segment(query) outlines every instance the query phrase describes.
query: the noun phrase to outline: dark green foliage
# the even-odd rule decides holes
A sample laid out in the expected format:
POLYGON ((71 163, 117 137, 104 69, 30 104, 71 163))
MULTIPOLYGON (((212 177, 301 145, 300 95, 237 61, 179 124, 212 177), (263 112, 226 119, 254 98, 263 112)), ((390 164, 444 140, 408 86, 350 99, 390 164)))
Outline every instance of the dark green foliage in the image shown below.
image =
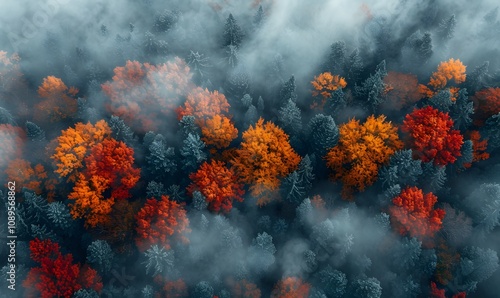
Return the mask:
POLYGON ((359 50, 356 48, 349 56, 346 65, 346 79, 348 83, 348 84, 353 85, 358 82, 359 82, 361 75, 363 71, 363 63, 359 53, 359 50))
POLYGON ((270 266, 274 264, 275 260, 275 255, 276 249, 272 241, 274 239, 270 235, 265 232, 257 234, 257 237, 252 240, 252 244, 248 250, 247 256, 249 265, 251 269, 255 272, 259 272, 266 271, 270 266))
POLYGON ((472 222, 471 218, 466 215, 463 211, 453 209, 449 204, 444 204, 444 208, 446 215, 443 221, 442 232, 448 242, 454 246, 459 246, 463 245, 466 240, 471 236, 472 232, 472 222))
POLYGON ((386 63, 384 59, 376 68, 375 73, 371 75, 359 86, 355 86, 355 95, 360 101, 368 103, 372 109, 376 109, 380 103, 382 103, 384 99, 383 91, 385 90, 386 86, 383 80, 387 74, 386 67, 386 63))
POLYGON ((183 142, 183 146, 180 152, 183 158, 183 169, 189 172, 196 170, 201 163, 207 159, 207 154, 204 150, 205 146, 204 142, 201 140, 198 134, 193 134, 189 133, 185 140, 183 142))
POLYGON ((54 232, 44 224, 31 224, 31 230, 30 234, 32 238, 37 238, 41 240, 51 240, 55 242, 59 242, 60 240, 54 232))
POLYGON ((472 122, 471 116, 473 115, 474 111, 473 102, 469 98, 467 94, 467 89, 462 88, 459 91, 456 99, 453 105, 451 106, 450 115, 454 122, 454 127, 463 131, 467 130, 470 126, 472 122))
POLYGON ((208 202, 207 204, 206 199, 199 191, 194 191, 192 195, 193 197, 193 207, 198 210, 203 211, 201 210, 206 210, 208 206, 208 202))
POLYGON ((191 70, 194 74, 194 80, 200 82, 206 78, 210 69, 212 66, 207 57, 203 54, 198 53, 191 50, 189 56, 188 56, 186 61, 191 70))
POLYGON ((429 100, 429 104, 439 110, 445 113, 449 112, 451 107, 454 103, 451 99, 451 93, 449 89, 445 89, 440 91, 431 98, 429 100))
POLYGON ((183 116, 181 120, 179 121, 179 125, 184 136, 187 137, 191 132, 191 134, 195 134, 199 133, 199 129, 195 122, 195 117, 191 115, 186 115, 188 116, 183 116))
POLYGON ((99 293, 92 289, 81 289, 74 293, 75 294, 71 297, 76 298, 100 298, 99 293))
POLYGON ((293 74, 289 79, 289 80, 284 83, 281 88, 279 94, 279 104, 286 103, 290 98, 294 103, 297 99, 295 79, 294 75, 293 74))
POLYGON ((467 74, 466 78, 466 82, 464 83, 467 89, 468 90, 473 94, 487 86, 487 81, 489 77, 488 71, 489 67, 489 61, 485 61, 484 63, 476 67, 471 73, 467 74))
POLYGON ((241 99, 241 102, 243 106, 244 107, 248 109, 252 104, 253 100, 251 96, 249 94, 245 94, 241 99))
POLYGON ((266 215, 264 215, 260 217, 259 218, 257 221, 257 226, 259 231, 269 231, 271 227, 271 220, 270 216, 266 215))
POLYGON ((248 74, 244 71, 238 71, 231 74, 226 84, 227 92, 226 96, 230 96, 235 99, 241 98, 245 94, 249 93, 251 91, 250 82, 250 78, 248 74))
POLYGON ((500 148, 500 113, 495 115, 494 115, 487 119, 485 124, 483 128, 481 130, 481 134, 484 138, 488 138, 488 147, 487 151, 492 152, 500 148))
POLYGON ((295 135, 299 134, 302 128, 301 110, 297 106, 295 102, 291 99, 288 99, 280 109, 278 113, 278 119, 280 126, 287 134, 291 135, 295 135))
POLYGON ((392 249, 391 257, 393 261, 393 265, 400 273, 406 272, 414 268, 419 261, 422 250, 422 242, 417 240, 415 237, 410 239, 405 237, 394 247, 392 249))
POLYGON ((313 208, 311 202, 309 198, 305 198, 302 202, 296 209, 297 219, 298 217, 299 222, 304 226, 313 221, 315 217, 313 208))
POLYGON ((477 229, 483 234, 487 234, 500 224, 500 184, 494 183, 486 183, 481 185, 468 196, 465 201, 471 212, 470 213, 477 229))
POLYGON ((412 35, 408 37, 403 48, 404 61, 409 64, 410 67, 418 67, 418 65, 424 64, 429 60, 433 53, 432 38, 430 33, 426 32, 422 34, 420 31, 415 31, 412 35))
POLYGON ((125 122, 120 118, 116 116, 111 116, 110 120, 108 122, 109 127, 110 127, 112 132, 112 136, 115 140, 124 142, 126 144, 130 147, 133 147, 137 146, 137 142, 138 142, 137 138, 131 128, 125 124, 125 122))
POLYGON ((39 126, 32 122, 28 121, 27 120, 25 124, 26 130, 26 134, 29 139, 36 142, 41 142, 46 140, 45 133, 39 126))
POLYGON ((18 220, 17 227, 21 232, 21 234, 25 233, 29 234, 31 230, 32 223, 39 223, 46 222, 46 212, 48 207, 46 199, 36 194, 32 191, 25 188, 23 191, 23 196, 24 200, 22 203, 18 203, 17 210, 17 218, 18 220))
POLYGON ((439 27, 438 34, 440 38, 444 41, 446 41, 454 37, 455 30, 456 26, 456 19, 454 14, 447 19, 444 19, 440 22, 439 27))
POLYGON ((310 147, 310 151, 314 153, 319 157, 324 157, 328 151, 328 150, 332 148, 337 144, 339 136, 339 130, 334 120, 331 116, 326 116, 322 114, 316 114, 310 121, 307 128, 306 134, 308 138, 308 142, 310 147))
POLYGON ((281 219, 276 220, 272 228, 274 235, 283 236, 285 235, 288 229, 288 225, 285 219, 279 218, 281 219))
POLYGON ((185 193, 183 189, 178 185, 174 184, 174 185, 169 186, 166 192, 166 193, 170 198, 170 199, 178 202, 182 202, 185 201, 185 193))
POLYGON ((254 125, 258 120, 259 116, 259 113, 257 109, 254 105, 250 105, 244 115, 244 126, 246 130, 250 125, 254 125))
POLYGON ((262 113, 264 111, 265 107, 263 98, 260 95, 257 102, 257 109, 259 113, 262 113))
MULTIPOLYGON (((90 106, 87 100, 83 98, 78 98, 77 101, 78 110, 77 111, 77 118, 81 120, 83 121, 81 122, 89 122, 94 123, 99 120, 99 115, 96 109, 90 106)), ((100 86, 99 89, 100 91, 100 86)))
POLYGON ((312 272, 316 270, 318 263, 316 258, 316 254, 311 250, 307 250, 303 252, 304 266, 304 270, 307 272, 312 272))
POLYGON ((146 194, 148 198, 152 198, 161 199, 161 196, 166 195, 167 193, 164 187, 163 183, 154 181, 152 181, 148 183, 146 191, 146 194))
POLYGON ((234 46, 238 48, 240 45, 242 41, 243 35, 241 29, 234 18, 232 14, 229 14, 228 18, 226 20, 223 37, 224 41, 223 46, 230 46, 230 45, 234 46))
POLYGON ((16 124, 14 118, 6 108, 0 107, 0 124, 9 124, 15 126, 16 124))
POLYGON ((422 189, 426 192, 431 192, 435 193, 441 189, 444 185, 447 179, 446 174, 446 167, 442 166, 435 166, 432 161, 427 163, 422 163, 422 167, 423 173, 420 180, 420 185, 422 185, 422 189))
POLYGON ((327 266, 326 268, 317 273, 317 277, 321 285, 320 289, 321 288, 327 296, 333 298, 337 297, 341 297, 345 294, 346 290, 347 283, 347 279, 346 275, 342 272, 332 268, 331 266, 327 266))
POLYGON ((165 9, 162 13, 157 16, 153 27, 155 32, 165 32, 174 27, 174 26, 177 22, 179 18, 179 12, 165 9))
POLYGON ((213 288, 209 283, 205 281, 200 281, 196 286, 190 296, 194 298, 213 298, 215 292, 213 288))
POLYGON ((142 294, 142 298, 153 298, 154 296, 154 290, 152 286, 150 285, 148 285, 144 287, 141 293, 142 294))
POLYGON ((473 142, 470 140, 465 140, 462 145, 461 150, 461 156, 459 156, 454 164, 457 170, 458 171, 462 171, 466 169, 464 165, 466 163, 471 163, 473 159, 473 142))
POLYGON ((165 177, 166 175, 174 173, 176 171, 177 165, 174 158, 175 156, 174 147, 167 147, 165 138, 161 134, 157 134, 149 145, 147 153, 146 158, 147 167, 150 173, 155 177, 165 177))
POLYGON ((293 172, 283 180, 281 187, 282 198, 283 197, 285 201, 292 203, 297 204, 303 200, 305 196, 312 186, 312 182, 314 179, 313 169, 312 165, 311 160, 307 154, 301 161, 297 170, 293 172))
POLYGON ((146 274, 150 274, 150 272, 153 277, 161 273, 166 273, 170 272, 174 269, 175 259, 174 250, 167 250, 163 247, 159 247, 158 245, 152 245, 144 254, 146 258, 146 261, 142 263, 145 264, 146 270, 146 274))
POLYGON ((168 45, 166 41, 157 39, 154 34, 148 31, 144 34, 143 48, 145 52, 151 55, 166 55, 168 51, 168 45))
POLYGON ((102 275, 103 275, 110 271, 114 260, 114 253, 109 245, 106 241, 102 240, 96 240, 90 244, 87 248, 87 260, 92 266, 92 268, 96 269, 102 275))
POLYGON ((375 278, 371 278, 363 277, 354 280, 350 285, 351 297, 360 298, 377 298, 381 297, 382 293, 382 289, 379 281, 375 278))
POLYGON ((330 50, 326 65, 326 70, 334 75, 339 75, 344 76, 344 71, 346 67, 346 59, 347 51, 345 42, 341 41, 337 41, 330 46, 330 50))
POLYGON ((489 278, 499 267, 499 261, 497 252, 491 249, 485 249, 477 247, 467 247, 461 254, 460 263, 458 267, 458 272, 455 276, 454 283, 460 291, 474 292, 477 288, 477 284, 489 278))
POLYGON ((326 112, 327 111, 334 116, 339 116, 340 112, 345 108, 347 104, 345 98, 344 91, 340 88, 331 93, 331 95, 327 100, 325 107, 326 112))
POLYGON ((398 185, 401 187, 410 186, 414 186, 422 173, 422 164, 421 160, 414 160, 412 157, 412 150, 410 149, 398 151, 390 157, 389 165, 383 167, 379 172, 379 178, 382 182, 385 187, 391 187, 398 185))
POLYGON ((72 218, 68 207, 64 203, 60 202, 52 202, 48 204, 47 211, 47 216, 51 223, 57 228, 67 233, 71 233, 74 226, 74 222, 72 218))

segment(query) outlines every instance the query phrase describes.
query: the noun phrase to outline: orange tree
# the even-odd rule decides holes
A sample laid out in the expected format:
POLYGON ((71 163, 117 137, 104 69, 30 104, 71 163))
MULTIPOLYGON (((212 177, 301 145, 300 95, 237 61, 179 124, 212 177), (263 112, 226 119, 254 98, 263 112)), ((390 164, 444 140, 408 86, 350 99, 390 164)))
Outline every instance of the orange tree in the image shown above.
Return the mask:
POLYGON ((214 146, 215 148, 220 149, 227 148, 230 144, 238 135, 238 131, 228 117, 217 114, 210 118, 205 121, 204 122, 201 127, 202 136, 202 140, 208 145, 214 146))
POLYGON ((137 235, 136 240, 136 244, 140 251, 145 251, 152 245, 157 244, 170 250, 172 240, 179 240, 187 244, 188 240, 185 236, 186 233, 190 232, 189 223, 186 212, 182 205, 172 200, 167 196, 162 196, 160 200, 153 198, 147 200, 146 203, 136 216, 137 225, 136 229, 137 235))
POLYGON ((500 113, 500 88, 488 88, 478 91, 473 97, 475 109, 474 118, 474 124, 478 126, 482 126, 488 118, 499 113, 500 113))
POLYGON ((43 79, 43 83, 39 86, 38 91, 39 97, 43 99, 41 102, 36 105, 37 113, 35 113, 35 118, 37 121, 44 122, 48 121, 55 122, 68 118, 76 114, 78 107, 76 96, 79 90, 73 87, 68 88, 61 79, 54 76, 49 76, 43 79))
POLYGON ((395 197, 393 200, 394 205, 390 207, 389 212, 391 216, 391 222, 394 228, 402 235, 408 235, 411 237, 415 237, 422 241, 426 241, 434 236, 435 233, 441 228, 443 219, 445 215, 445 211, 439 208, 435 209, 434 206, 437 201, 437 197, 431 193, 424 194, 422 190, 416 187, 408 187, 401 192, 399 196, 395 197))
POLYGON ((241 202, 243 201, 242 195, 244 194, 243 185, 237 182, 238 178, 232 170, 227 168, 224 162, 212 160, 210 163, 204 162, 197 171, 189 176, 193 183, 190 184, 187 189, 190 196, 195 191, 200 191, 206 199, 209 209, 215 212, 219 212, 221 209, 225 212, 230 212, 232 208, 232 204, 233 200, 241 202))
POLYGON ((416 76, 411 74, 402 73, 390 71, 384 79, 384 83, 387 87, 385 91, 386 95, 386 100, 382 105, 387 108, 391 110, 399 110, 404 107, 411 105, 418 101, 421 97, 418 86, 418 80, 416 76))
POLYGON ((63 131, 60 137, 57 138, 57 146, 54 154, 50 157, 55 161, 57 168, 55 172, 62 178, 67 176, 69 181, 74 181, 78 174, 79 169, 83 167, 83 161, 89 149, 98 143, 102 142, 105 138, 110 136, 111 130, 105 120, 100 120, 94 126, 90 123, 85 124, 81 123, 77 123, 74 128, 69 128, 63 131))
POLYGON ((325 158, 327 162, 327 166, 334 171, 333 178, 336 180, 341 180, 343 184, 342 196, 346 199, 352 199, 352 193, 355 188, 362 192, 368 186, 372 185, 376 180, 378 171, 381 166, 389 161, 394 152, 403 147, 403 143, 399 139, 397 132, 397 128, 390 122, 385 122, 385 116, 380 116, 376 118, 372 115, 362 124, 357 120, 353 119, 339 127, 339 141, 337 145, 329 150, 325 158))
POLYGON ((230 161, 234 170, 243 183, 251 184, 250 188, 252 195, 259 197, 258 204, 261 205, 267 203, 271 198, 264 196, 266 192, 277 190, 280 184, 280 178, 284 177, 296 169, 301 159, 291 146, 289 142, 289 136, 280 128, 271 122, 266 122, 264 125, 264 121, 261 117, 254 126, 250 126, 247 131, 243 132, 243 140, 239 149, 236 150, 234 158, 230 161))
POLYGON ((133 150, 123 143, 112 139, 106 139, 101 143, 97 144, 91 148, 90 153, 85 159, 86 168, 84 172, 79 174, 72 193, 67 197, 75 202, 71 204, 71 213, 74 218, 85 218, 85 225, 93 227, 108 222, 108 215, 111 211, 116 199, 125 199, 130 197, 129 190, 136 184, 139 179, 140 170, 133 167, 133 150), (104 193, 110 191, 109 197, 104 193))
POLYGON ((410 138, 409 141, 415 155, 424 162, 434 161, 434 164, 442 166, 455 162, 458 156, 462 156, 460 150, 463 143, 463 137, 458 130, 453 129, 454 122, 449 115, 429 106, 419 109, 414 109, 414 111, 406 116, 402 127, 402 131, 408 133, 410 138))
POLYGON ((48 175, 42 164, 38 164, 33 167, 29 161, 22 159, 14 159, 9 164, 5 172, 8 177, 8 181, 16 181, 16 191, 19 192, 25 187, 33 191, 40 196, 43 190, 47 192, 47 198, 50 202, 55 195, 54 190, 54 184, 57 182, 53 179, 49 179, 48 175))
POLYGON ((311 94, 315 97, 321 95, 322 97, 322 101, 320 104, 316 103, 316 102, 312 104, 312 108, 318 107, 322 108, 326 101, 326 99, 330 97, 332 92, 341 88, 345 88, 347 85, 345 79, 337 75, 333 75, 329 72, 324 72, 319 75, 314 77, 314 79, 311 83, 314 89, 311 94))
POLYGON ((310 289, 310 285, 304 282, 300 278, 294 277, 288 277, 279 281, 275 286, 271 294, 271 298, 307 298, 309 294, 310 289))
POLYGON ((210 118, 216 115, 220 115, 228 113, 230 106, 224 94, 220 93, 217 91, 210 92, 208 89, 204 89, 197 87, 189 92, 187 96, 186 101, 183 106, 179 107, 177 110, 178 120, 182 119, 183 116, 190 115, 194 116, 198 124, 199 123, 208 118, 210 118))
POLYGON ((163 64, 157 65, 152 65, 148 63, 142 64, 136 61, 127 61, 125 66, 117 67, 114 70, 114 75, 111 81, 102 85, 102 89, 110 100, 107 104, 107 109, 113 114, 121 117, 130 126, 134 129, 140 132, 144 132, 157 129, 161 123, 159 119, 170 119, 174 110, 180 103, 180 98, 186 95, 187 91, 192 88, 190 69, 182 59, 176 58, 163 64))
MULTIPOLYGON (((419 85, 419 89, 421 94, 426 97, 430 97, 434 96, 437 92, 443 89, 448 86, 450 81, 453 80, 457 84, 465 82, 466 78, 466 66, 458 59, 456 60, 452 58, 450 60, 442 62, 438 65, 437 71, 433 73, 430 79, 428 86, 423 85, 419 85)), ((457 87, 449 87, 452 94, 452 100, 456 99, 455 95, 459 92, 457 87)))

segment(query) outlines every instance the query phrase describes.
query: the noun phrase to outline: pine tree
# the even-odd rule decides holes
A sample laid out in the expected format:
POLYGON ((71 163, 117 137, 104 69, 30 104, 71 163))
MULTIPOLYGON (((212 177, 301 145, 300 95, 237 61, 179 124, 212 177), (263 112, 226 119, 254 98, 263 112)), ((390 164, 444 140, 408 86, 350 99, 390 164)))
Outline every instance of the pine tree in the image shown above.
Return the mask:
POLYGON ((472 94, 486 87, 489 76, 488 72, 489 66, 489 61, 485 61, 484 63, 478 66, 469 74, 467 74, 467 79, 465 83, 465 85, 468 91, 472 94))
POLYGON ((363 277, 355 280, 351 283, 350 287, 351 297, 356 298, 377 298, 381 297, 382 293, 382 288, 380 285, 380 281, 375 278, 371 278, 363 277))
POLYGON ((258 10, 254 17, 253 22, 255 28, 259 28, 262 24, 264 20, 265 16, 262 6, 263 5, 260 5, 258 10))
POLYGON ((2 107, 0 107, 0 124, 8 124, 14 126, 16 125, 14 118, 8 110, 2 107))
POLYGON ((165 139, 162 134, 157 134, 154 138, 150 145, 148 147, 148 153, 146 157, 146 161, 150 172, 154 177, 164 177, 169 174, 173 174, 177 167, 177 165, 174 159, 175 155, 174 148, 172 147, 167 147, 165 143, 165 139))
POLYGON ((500 113, 499 113, 495 115, 494 115, 487 119, 485 124, 483 128, 481 130, 481 135, 485 136, 488 140, 488 152, 492 152, 500 148, 500 113))
POLYGON ((339 130, 334 120, 331 116, 326 116, 322 114, 316 114, 310 121, 308 125, 306 135, 309 137, 310 151, 315 153, 318 157, 324 157, 329 149, 333 148, 337 144, 339 137, 339 130))
POLYGON ((155 244, 154 243, 144 254, 147 260, 142 264, 145 264, 146 270, 146 274, 150 274, 150 271, 152 276, 155 276, 162 273, 164 274, 170 272, 174 269, 175 263, 175 255, 173 250, 168 250, 155 244))
POLYGON ((231 45, 236 47, 237 48, 239 47, 242 41, 243 35, 241 29, 234 18, 232 14, 229 14, 228 18, 226 20, 223 37, 224 42, 223 45, 224 47, 229 46, 231 45))
POLYGON ((115 257, 114 253, 110 246, 106 241, 102 240, 96 240, 90 244, 87 248, 87 260, 94 268, 98 270, 101 275, 104 275, 110 271, 115 257))
POLYGON ((477 228, 481 234, 483 236, 491 232, 496 227, 500 225, 500 184, 494 183, 486 183, 481 185, 469 195, 465 201, 467 206, 470 208, 472 218, 477 228))
POLYGON ((286 103, 290 98, 294 103, 297 99, 296 88, 294 75, 292 75, 287 82, 284 83, 280 90, 279 95, 279 103, 286 103))
POLYGON ((64 203, 60 202, 50 202, 47 207, 47 216, 51 223, 57 228, 65 232, 66 233, 71 234, 73 229, 74 223, 72 218, 68 207, 64 203))
POLYGON ((491 249, 485 249, 472 246, 464 249, 461 254, 460 263, 458 267, 458 272, 455 276, 454 283, 460 291, 466 291, 469 293, 476 291, 477 284, 491 277, 498 268, 499 266, 499 261, 497 252, 491 249))
POLYGON ((329 265, 326 268, 318 272, 316 276, 321 286, 321 288, 327 296, 332 298, 339 297, 343 297, 346 291, 348 281, 347 280, 347 276, 342 272, 338 270, 334 269, 329 265))
POLYGON ((357 83, 358 83, 361 77, 361 75, 363 71, 363 63, 359 53, 359 50, 356 48, 349 56, 347 60, 345 74, 346 72, 346 79, 349 84, 353 86, 357 83))
POLYGON ((295 102, 291 99, 288 99, 279 111, 278 116, 279 123, 286 133, 290 135, 298 135, 302 128, 301 110, 297 106, 295 102))
POLYGON ((201 140, 198 134, 193 134, 189 133, 185 140, 183 142, 183 146, 180 152, 183 157, 183 169, 189 172, 194 171, 198 166, 200 164, 207 159, 207 155, 204 150, 205 144, 201 140))
POLYGON ((265 271, 275 262, 275 255, 276 250, 275 246, 272 241, 274 239, 270 235, 265 232, 257 234, 257 237, 252 240, 252 245, 249 249, 247 255, 248 263, 253 271, 257 273, 265 271))
POLYGON ((166 9, 163 12, 157 16, 153 28, 155 32, 165 32, 174 27, 177 22, 179 18, 179 12, 166 9))
POLYGON ((137 146, 138 140, 131 128, 125 124, 125 123, 122 119, 118 117, 113 115, 108 122, 108 124, 111 129, 112 133, 111 135, 115 140, 124 142, 124 143, 133 148, 137 146))
POLYGON ((445 90, 441 90, 429 99, 430 106, 431 106, 437 109, 442 112, 446 113, 450 112, 450 109, 454 103, 452 100, 452 95, 450 91, 450 89, 443 89, 445 90))
POLYGON ((451 107, 450 111, 450 115, 454 122, 454 127, 462 131, 466 131, 470 126, 472 122, 471 116, 475 113, 474 112, 473 102, 469 98, 467 94, 467 89, 464 88, 459 90, 457 97, 454 103, 451 107))
POLYGON ((251 125, 255 125, 259 118, 259 112, 255 106, 254 105, 250 105, 244 115, 244 128, 247 129, 251 125))
POLYGON ((209 58, 204 55, 205 54, 201 54, 198 52, 194 52, 192 49, 186 61, 194 75, 193 79, 198 82, 202 82, 207 76, 211 67, 212 67, 211 63, 209 62, 209 58))
POLYGON ((446 182, 447 178, 445 170, 447 168, 443 166, 437 166, 430 162, 425 162, 421 164, 423 173, 420 180, 420 185, 422 185, 425 192, 430 192, 435 193, 443 188, 443 187, 446 182))
POLYGON ((355 94, 361 101, 365 101, 369 104, 374 111, 378 106, 384 99, 384 91, 386 86, 383 80, 387 74, 386 67, 386 63, 384 59, 380 64, 377 65, 375 73, 373 74, 362 83, 361 86, 355 86, 355 94))
POLYGON ((336 75, 345 76, 344 71, 346 68, 346 57, 347 51, 345 42, 341 41, 337 41, 330 46, 330 50, 326 66, 326 71, 330 72, 331 74, 336 75))
POLYGON ((213 298, 215 293, 215 292, 213 288, 209 283, 205 281, 201 281, 196 285, 192 294, 191 294, 193 298, 213 298))
POLYGON ((420 260, 420 256, 422 252, 422 242, 415 238, 414 237, 410 238, 405 237, 398 243, 392 249, 391 254, 393 266, 401 273, 407 272, 414 269, 417 264, 420 260))
POLYGON ((42 130, 39 126, 32 122, 28 121, 27 120, 25 125, 26 127, 26 134, 32 141, 39 142, 45 141, 45 131, 42 130))
POLYGON ((192 134, 199 134, 200 132, 198 125, 196 124, 196 120, 195 116, 191 115, 184 115, 179 122, 179 126, 185 138, 186 137, 191 133, 192 134))
POLYGON ((379 177, 382 182, 384 186, 388 187, 388 188, 396 185, 400 185, 400 187, 411 186, 416 185, 418 179, 422 173, 422 162, 419 160, 414 160, 412 157, 412 150, 410 149, 398 151, 390 157, 389 164, 381 169, 379 173, 379 177))
POLYGON ((150 181, 147 186, 146 193, 147 197, 150 198, 154 198, 159 199, 164 195, 168 195, 168 194, 164 187, 163 183, 154 181, 150 181))
POLYGON ((314 178, 313 169, 310 157, 307 154, 301 161, 297 170, 293 172, 283 180, 282 184, 281 189, 282 196, 286 201, 297 204, 301 202, 306 194, 311 189, 314 178))
POLYGON ((440 22, 439 27, 439 37, 444 41, 446 41, 454 37, 455 30, 456 26, 456 19, 454 14, 447 19, 444 19, 440 22))

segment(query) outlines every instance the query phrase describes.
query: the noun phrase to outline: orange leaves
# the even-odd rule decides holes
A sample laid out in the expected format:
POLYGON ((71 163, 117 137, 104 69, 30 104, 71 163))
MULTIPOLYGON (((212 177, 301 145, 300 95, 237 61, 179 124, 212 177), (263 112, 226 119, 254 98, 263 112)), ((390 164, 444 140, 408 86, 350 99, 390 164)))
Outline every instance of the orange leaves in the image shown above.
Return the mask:
POLYGON ((37 104, 36 108, 39 112, 35 114, 35 119, 42 122, 49 120, 53 122, 59 121, 67 118, 75 114, 78 108, 77 101, 75 97, 79 90, 73 87, 68 88, 61 79, 53 76, 49 76, 44 79, 42 85, 39 86, 38 91, 39 96, 44 100, 37 104))
POLYGON ((49 190, 48 197, 51 199, 53 196, 52 185, 53 181, 48 179, 48 175, 43 166, 44 165, 38 164, 34 167, 32 167, 30 162, 26 160, 22 159, 13 159, 9 164, 9 165, 5 171, 8 177, 8 181, 16 181, 16 191, 21 191, 23 187, 33 190, 36 194, 40 195, 44 189, 49 190))
POLYGON ((237 282, 236 282, 232 288, 232 294, 234 297, 243 298, 260 298, 261 296, 261 292, 259 288, 253 283, 251 283, 246 280, 242 280, 237 282))
POLYGON ((394 110, 398 110, 404 107, 412 104, 418 101, 421 97, 419 90, 418 81, 415 75, 396 72, 390 71, 384 79, 384 83, 387 85, 386 94, 386 100, 383 105, 390 108, 394 110))
POLYGON ((197 121, 201 121, 204 119, 212 117, 219 114, 227 113, 230 107, 225 96, 217 91, 210 92, 208 89, 203 89, 199 87, 189 92, 186 102, 184 103, 184 107, 179 107, 177 111, 178 119, 181 119, 183 116, 190 115, 195 116, 197 121))
MULTIPOLYGON (((289 142, 289 136, 282 129, 270 122, 265 123, 261 117, 254 126, 250 126, 248 130, 243 133, 243 140, 240 148, 236 150, 236 157, 230 161, 232 166, 243 183, 253 184, 250 188, 252 195, 259 197, 269 191, 273 191, 279 188, 280 179, 295 170, 301 159, 291 146, 289 142)), ((258 204, 265 204, 267 199, 259 199, 258 204)))
POLYGON ((490 117, 499 113, 500 113, 500 88, 488 88, 480 91, 475 94, 473 98, 474 102, 475 109, 474 118, 474 124, 478 126, 483 125, 486 120, 490 117))
POLYGON ((271 298, 307 298, 309 294, 310 289, 310 285, 304 282, 300 278, 294 277, 287 277, 278 282, 275 286, 271 294, 271 298))
POLYGON ((50 157, 56 162, 57 168, 56 172, 62 177, 68 177, 69 181, 74 181, 77 175, 78 170, 83 166, 82 162, 89 149, 98 143, 102 142, 107 137, 111 134, 111 130, 105 121, 101 120, 94 125, 90 124, 77 123, 74 128, 69 128, 61 133, 63 134, 57 139, 58 143, 55 154, 50 157))
POLYGON ((223 162, 212 160, 210 163, 204 162, 197 171, 189 176, 193 182, 187 189, 190 195, 195 191, 200 191, 206 199, 209 205, 208 208, 215 212, 219 212, 221 209, 225 212, 231 212, 233 199, 242 202, 243 200, 242 195, 244 194, 243 185, 237 182, 237 177, 232 170, 228 169, 223 162))
POLYGON ((453 129, 453 121, 447 113, 442 112, 432 107, 428 106, 420 109, 416 109, 411 113, 406 116, 401 130, 410 134, 410 142, 416 156, 425 162, 434 161, 434 164, 443 166, 455 162, 458 156, 462 156, 460 150, 463 143, 463 138, 459 131, 453 129))
POLYGON ((90 153, 85 159, 86 169, 84 173, 80 173, 73 189, 73 192, 67 197, 75 201, 71 206, 71 213, 74 218, 85 218, 87 226, 95 227, 108 221, 108 216, 116 199, 125 199, 130 196, 129 191, 136 184, 139 179, 140 170, 133 167, 133 149, 126 146, 123 142, 119 142, 113 139, 107 139, 91 148, 90 153), (104 193, 110 189, 110 198, 105 198, 104 193))
POLYGON ((347 199, 352 198, 353 189, 356 188, 361 191, 366 187, 374 183, 377 177, 379 167, 386 163, 395 151, 402 148, 403 144, 399 139, 396 128, 389 122, 385 122, 385 116, 380 116, 376 118, 373 115, 367 118, 365 124, 360 124, 358 120, 353 119, 339 127, 340 138, 339 143, 326 154, 327 166, 334 171, 333 178, 337 180, 340 179, 343 183, 342 196, 347 199))
POLYGON ((136 216, 137 224, 136 230, 137 232, 136 244, 140 251, 145 251, 152 245, 157 244, 170 250, 170 243, 171 239, 176 239, 186 243, 189 241, 184 234, 190 232, 188 219, 185 211, 182 205, 172 200, 167 196, 162 196, 161 200, 152 199, 148 199, 146 203, 136 216))
MULTIPOLYGON (((440 63, 436 72, 433 73, 428 84, 430 86, 419 85, 419 90, 422 96, 431 97, 435 94, 440 90, 444 89, 448 85, 449 81, 453 80, 455 84, 459 84, 465 82, 466 78, 466 66, 458 59, 456 60, 452 58, 450 60, 446 61, 440 63)), ((451 91, 453 95, 457 93, 458 89, 452 86, 451 91)), ((456 100, 456 97, 452 95, 452 100, 456 100)))
POLYGON ((144 132, 157 129, 160 124, 157 119, 171 119, 172 113, 179 104, 180 98, 186 95, 187 91, 192 89, 190 69, 182 59, 176 58, 163 64, 157 65, 152 65, 148 63, 142 64, 136 61, 127 61, 125 66, 115 68, 114 73, 113 80, 102 85, 103 92, 111 99, 107 106, 108 110, 114 114, 123 118, 125 122, 137 131, 144 132))
POLYGON ((202 140, 208 145, 212 145, 218 149, 226 148, 230 145, 231 141, 235 139, 238 135, 238 131, 230 120, 230 119, 224 116, 218 115, 214 115, 213 117, 206 120, 203 124, 201 128, 202 132, 202 140))
POLYGON ((437 197, 431 193, 428 193, 424 195, 422 190, 416 187, 408 187, 402 191, 400 195, 393 199, 394 206, 391 206, 389 210, 393 225, 398 232, 402 235, 406 235, 408 234, 412 237, 416 237, 420 240, 428 240, 428 238, 432 238, 437 231, 441 228, 443 219, 445 215, 445 211, 442 209, 434 209, 434 206, 437 201, 437 197))
POLYGON ((324 72, 319 75, 314 77, 314 79, 311 83, 315 90, 312 92, 313 96, 321 95, 325 99, 330 97, 330 93, 340 88, 345 88, 347 85, 345 79, 337 75, 333 75, 329 72, 324 72))

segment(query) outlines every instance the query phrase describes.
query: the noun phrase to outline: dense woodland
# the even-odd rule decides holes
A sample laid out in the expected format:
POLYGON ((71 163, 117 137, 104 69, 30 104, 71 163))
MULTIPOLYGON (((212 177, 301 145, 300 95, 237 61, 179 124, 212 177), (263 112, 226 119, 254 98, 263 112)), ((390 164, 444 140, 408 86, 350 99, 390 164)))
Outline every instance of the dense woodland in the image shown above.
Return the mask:
MULTIPOLYGON (((0 143, 1 211, 0 234, 7 235, 7 181, 15 181, 17 226, 16 291, 8 290, 8 245, 0 245, 1 297, 197 297, 201 298, 324 297, 493 297, 498 294, 500 237, 500 19, 497 7, 489 2, 474 4, 443 1, 392 1, 389 8, 352 1, 343 10, 332 1, 120 1, 92 1, 80 4, 52 1, 45 23, 29 38, 12 25, 0 39, 0 143)), ((36 23, 32 13, 40 8, 25 6, 23 22, 36 23)), ((4 11, 0 23, 8 19, 4 11)))

